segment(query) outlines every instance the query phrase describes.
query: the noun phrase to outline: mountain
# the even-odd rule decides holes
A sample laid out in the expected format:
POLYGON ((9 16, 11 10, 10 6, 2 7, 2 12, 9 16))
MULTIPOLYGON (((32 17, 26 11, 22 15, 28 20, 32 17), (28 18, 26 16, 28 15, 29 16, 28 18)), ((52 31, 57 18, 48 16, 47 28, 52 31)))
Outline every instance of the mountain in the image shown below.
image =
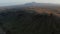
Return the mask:
MULTIPOLYGON (((60 7, 60 5, 58 4, 46 3, 41 3, 31 2, 33 3, 28 3, 21 5, 17 5, 9 6, 5 6, 5 8, 16 8, 25 7, 29 7, 33 6, 46 8, 56 8, 60 7)), ((4 8, 4 7, 3 6, 3 8, 4 8)))
POLYGON ((38 13, 49 13, 47 14, 53 13, 55 15, 59 15, 60 11, 60 5, 56 4, 46 3, 41 3, 31 2, 33 3, 28 3, 21 5, 16 5, 10 6, 0 7, 0 11, 9 10, 19 10, 17 9, 21 10, 25 10, 29 12, 30 11, 28 11, 29 9, 32 14, 31 10, 33 10, 38 13))
POLYGON ((22 5, 18 5, 10 6, 0 7, 0 34, 60 34, 60 16, 59 18, 60 14, 60 7, 59 9, 60 6, 55 4, 45 3, 37 3, 33 2, 31 3, 27 3, 22 5))

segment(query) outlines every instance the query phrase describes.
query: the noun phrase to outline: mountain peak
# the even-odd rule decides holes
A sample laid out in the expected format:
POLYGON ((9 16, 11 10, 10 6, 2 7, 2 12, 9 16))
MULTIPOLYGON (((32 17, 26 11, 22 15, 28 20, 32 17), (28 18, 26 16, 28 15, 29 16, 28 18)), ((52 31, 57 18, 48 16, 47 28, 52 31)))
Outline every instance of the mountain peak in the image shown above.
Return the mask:
POLYGON ((37 2, 33 2, 31 3, 35 3, 37 2))
POLYGON ((25 3, 28 4, 38 4, 36 2, 32 2, 30 3, 25 3))

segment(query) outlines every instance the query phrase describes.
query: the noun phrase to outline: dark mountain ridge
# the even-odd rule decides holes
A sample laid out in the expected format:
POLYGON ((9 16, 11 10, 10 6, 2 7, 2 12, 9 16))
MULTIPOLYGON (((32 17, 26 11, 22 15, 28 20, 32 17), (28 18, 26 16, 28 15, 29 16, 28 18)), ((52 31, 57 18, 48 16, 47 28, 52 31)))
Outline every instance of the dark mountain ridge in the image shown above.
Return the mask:
MULTIPOLYGON (((51 7, 51 4, 47 4, 47 5, 49 5, 49 7, 46 7, 46 4, 43 3, 40 4, 40 3, 35 3, 33 2, 33 3, 24 4, 24 5, 8 6, 8 7, 4 7, 0 10, 1 12, 0 12, 0 34, 60 34, 60 17, 56 15, 53 15, 56 14, 56 13, 53 14, 53 13, 49 13, 52 12, 53 12, 47 9, 45 9, 50 7, 50 8, 53 8, 54 5, 51 7), (43 7, 43 8, 38 8, 38 7, 43 7), (33 8, 31 8, 32 6, 33 8), (25 10, 27 8, 27 10, 25 10), (42 11, 43 13, 41 13, 42 11), (47 12, 47 13, 44 13, 47 12), (38 12, 38 11, 40 11, 38 12), (34 7, 35 6, 35 7, 34 7), (43 9, 44 8, 44 9, 43 9), (33 10, 32 9, 33 9, 33 10), (38 12, 38 13, 37 12, 38 12), (40 13, 39 13, 40 12, 40 13)), ((56 11, 57 12, 56 10, 53 10, 54 12, 56 11)), ((57 6, 56 6, 57 7, 57 6)), ((59 13, 59 12, 58 12, 59 13)))
POLYGON ((47 8, 59 8, 60 6, 59 4, 55 4, 49 3, 41 3, 31 2, 33 3, 28 3, 21 5, 16 5, 10 6, 0 7, 3 8, 17 8, 28 7, 34 6, 38 7, 47 8))

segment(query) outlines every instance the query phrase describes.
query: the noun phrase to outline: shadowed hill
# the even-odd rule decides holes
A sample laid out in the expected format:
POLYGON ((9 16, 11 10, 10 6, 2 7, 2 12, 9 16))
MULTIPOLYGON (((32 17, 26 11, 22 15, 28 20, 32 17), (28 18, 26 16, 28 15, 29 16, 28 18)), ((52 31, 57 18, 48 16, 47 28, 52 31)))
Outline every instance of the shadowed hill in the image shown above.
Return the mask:
POLYGON ((30 10, 14 10, 16 11, 12 10, 4 10, 7 12, 4 12, 4 11, 0 13, 0 24, 2 25, 0 25, 3 30, 6 34, 55 34, 60 32, 60 20, 59 22, 60 19, 60 18, 59 18, 55 15, 51 14, 53 13, 50 14, 46 13, 42 13, 40 14, 33 10, 32 9, 29 13, 28 11, 30 10))
POLYGON ((56 5, 55 6, 53 5, 52 7, 52 4, 40 3, 28 3, 23 5, 20 5, 16 6, 18 5, 14 6, 9 6, 11 7, 7 6, 9 7, 4 7, 2 8, 1 6, 0 11, 0 32, 1 30, 0 34, 60 34, 60 8, 57 7, 60 7, 60 6, 56 5), (48 6, 47 7, 47 5, 48 5, 48 6), (53 8, 53 6, 54 6, 54 7, 53 8))

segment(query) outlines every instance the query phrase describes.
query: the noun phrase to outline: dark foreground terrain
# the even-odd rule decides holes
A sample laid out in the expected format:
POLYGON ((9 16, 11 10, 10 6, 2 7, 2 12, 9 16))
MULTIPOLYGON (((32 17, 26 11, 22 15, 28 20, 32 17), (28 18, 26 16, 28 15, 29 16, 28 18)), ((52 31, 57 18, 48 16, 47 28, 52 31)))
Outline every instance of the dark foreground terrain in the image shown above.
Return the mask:
POLYGON ((28 3, 24 5, 20 5, 16 6, 18 5, 14 6, 9 6, 11 7, 7 6, 9 7, 0 7, 0 34, 60 34, 60 6, 58 5, 51 4, 39 3, 28 3))
POLYGON ((1 12, 0 13, 0 34, 60 34, 60 18, 55 15, 52 14, 52 13, 48 15, 47 13, 39 14, 32 10, 31 12, 28 12, 24 10, 6 10, 1 12))

